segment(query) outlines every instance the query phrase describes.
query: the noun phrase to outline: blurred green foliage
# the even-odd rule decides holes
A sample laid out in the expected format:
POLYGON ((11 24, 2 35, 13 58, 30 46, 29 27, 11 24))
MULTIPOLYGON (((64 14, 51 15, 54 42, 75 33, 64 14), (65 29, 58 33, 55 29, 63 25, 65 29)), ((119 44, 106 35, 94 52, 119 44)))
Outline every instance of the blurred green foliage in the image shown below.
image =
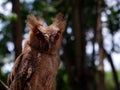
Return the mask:
MULTIPOLYGON (((115 90, 114 86, 115 88, 115 86, 112 75, 112 72, 108 71, 106 72, 105 73, 105 79, 106 83, 105 81, 106 86, 106 90, 115 90)), ((117 71, 117 74, 120 82, 120 71, 117 71)))

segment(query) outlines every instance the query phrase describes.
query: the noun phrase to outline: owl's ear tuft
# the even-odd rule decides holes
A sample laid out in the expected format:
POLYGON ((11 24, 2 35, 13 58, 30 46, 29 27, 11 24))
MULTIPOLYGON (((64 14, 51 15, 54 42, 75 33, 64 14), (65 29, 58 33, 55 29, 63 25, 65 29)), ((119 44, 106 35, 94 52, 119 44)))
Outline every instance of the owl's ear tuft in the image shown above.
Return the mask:
POLYGON ((58 13, 53 20, 53 25, 54 25, 60 29, 62 33, 63 32, 64 32, 66 24, 66 20, 63 18, 63 14, 62 13, 58 13))
POLYGON ((27 18, 26 23, 28 27, 30 30, 34 30, 34 29, 39 27, 40 25, 41 27, 41 24, 36 18, 34 15, 31 14, 27 16, 27 18))

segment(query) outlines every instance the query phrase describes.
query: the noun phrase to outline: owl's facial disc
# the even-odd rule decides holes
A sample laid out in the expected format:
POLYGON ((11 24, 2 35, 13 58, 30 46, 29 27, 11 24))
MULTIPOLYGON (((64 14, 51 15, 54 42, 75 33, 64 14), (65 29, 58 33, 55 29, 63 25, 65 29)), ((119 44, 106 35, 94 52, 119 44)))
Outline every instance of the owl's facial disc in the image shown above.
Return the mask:
POLYGON ((44 49, 44 51, 48 51, 50 49, 55 45, 56 45, 57 41, 58 40, 60 35, 61 35, 61 31, 57 29, 57 30, 48 26, 44 27, 46 26, 39 26, 41 27, 36 27, 35 31, 34 29, 35 32, 34 33, 40 43, 40 48, 43 52, 44 49))

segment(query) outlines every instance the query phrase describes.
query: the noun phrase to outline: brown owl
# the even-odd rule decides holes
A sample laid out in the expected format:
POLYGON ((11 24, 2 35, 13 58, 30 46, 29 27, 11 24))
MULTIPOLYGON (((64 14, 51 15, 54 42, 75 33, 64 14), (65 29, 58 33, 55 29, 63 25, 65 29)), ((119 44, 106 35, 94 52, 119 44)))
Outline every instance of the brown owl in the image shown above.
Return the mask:
POLYGON ((53 23, 49 26, 44 26, 32 15, 28 15, 27 20, 27 25, 29 29, 29 33, 28 38, 27 38, 22 52, 18 57, 15 62, 14 67, 13 65, 12 71, 8 78, 8 82, 9 90, 55 90, 56 84, 55 86, 56 80, 56 76, 60 61, 59 56, 59 51, 61 43, 62 37, 62 33, 63 33, 65 28, 66 22, 63 18, 63 15, 59 13, 59 14, 55 15, 57 16, 53 19, 53 23))

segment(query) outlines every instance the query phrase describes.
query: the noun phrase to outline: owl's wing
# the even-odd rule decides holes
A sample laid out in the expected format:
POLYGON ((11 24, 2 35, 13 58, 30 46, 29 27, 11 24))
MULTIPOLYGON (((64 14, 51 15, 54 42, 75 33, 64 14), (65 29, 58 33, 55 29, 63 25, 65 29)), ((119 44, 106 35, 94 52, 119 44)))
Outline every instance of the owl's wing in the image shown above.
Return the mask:
POLYGON ((25 87, 27 82, 29 81, 31 76, 32 76, 33 72, 33 61, 34 61, 32 56, 29 54, 21 54, 16 60, 13 68, 11 73, 8 78, 8 84, 10 89, 13 90, 24 90, 25 87))

